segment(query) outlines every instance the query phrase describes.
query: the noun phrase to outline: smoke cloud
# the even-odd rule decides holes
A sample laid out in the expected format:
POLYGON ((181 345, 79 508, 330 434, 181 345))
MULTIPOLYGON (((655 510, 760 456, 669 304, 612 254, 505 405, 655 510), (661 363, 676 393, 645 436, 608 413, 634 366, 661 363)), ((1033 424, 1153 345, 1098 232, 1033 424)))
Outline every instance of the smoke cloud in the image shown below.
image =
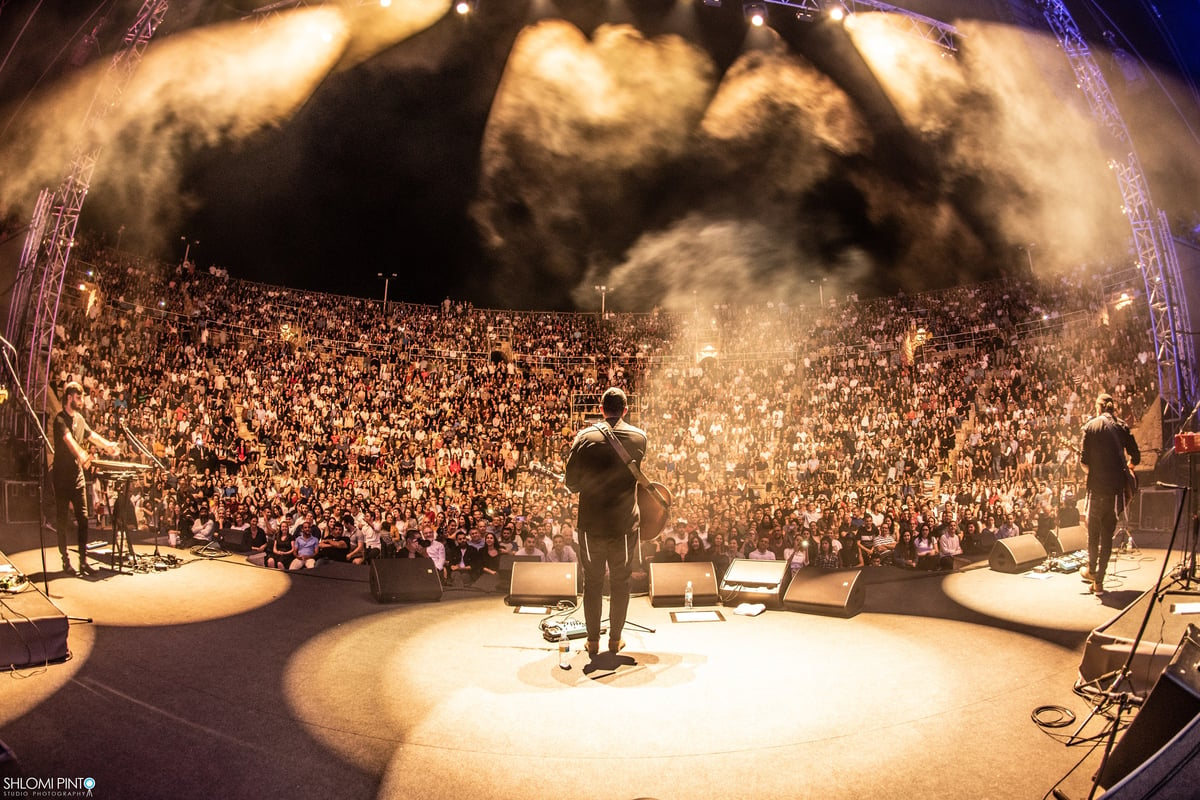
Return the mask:
MULTIPOLYGON (((32 198, 42 186, 55 187, 68 172, 76 152, 101 149, 93 184, 103 183, 107 200, 118 210, 109 212, 143 237, 143 246, 163 243, 195 204, 178 193, 182 174, 188 163, 206 149, 236 145, 259 131, 284 123, 296 113, 330 72, 351 66, 431 25, 448 10, 448 0, 411 0, 400 9, 318 7, 297 9, 262 19, 212 25, 153 40, 129 84, 90 132, 82 128, 91 103, 114 97, 106 82, 108 60, 100 59, 32 100, 15 117, 0 151, 0 215, 32 206, 32 198)), ((9 119, 15 111, 7 109, 0 118, 9 119)))
POLYGON ((846 31, 904 125, 899 137, 879 121, 864 100, 799 56, 778 47, 744 53, 722 76, 704 51, 675 35, 646 39, 627 26, 600 26, 590 40, 569 24, 553 20, 525 30, 515 44, 490 116, 482 156, 481 193, 474 213, 498 262, 495 291, 503 301, 531 303, 529 287, 573 285, 572 303, 595 307, 594 283, 608 284, 612 309, 689 308, 694 302, 747 301, 812 302, 818 281, 832 294, 929 288, 997 276, 1035 257, 1038 272, 1124 254, 1128 232, 1115 179, 1105 166, 1109 156, 1076 88, 1049 84, 1040 63, 1054 58, 1055 41, 994 25, 959 22, 964 39, 957 58, 904 33, 885 14, 861 14, 846 31))

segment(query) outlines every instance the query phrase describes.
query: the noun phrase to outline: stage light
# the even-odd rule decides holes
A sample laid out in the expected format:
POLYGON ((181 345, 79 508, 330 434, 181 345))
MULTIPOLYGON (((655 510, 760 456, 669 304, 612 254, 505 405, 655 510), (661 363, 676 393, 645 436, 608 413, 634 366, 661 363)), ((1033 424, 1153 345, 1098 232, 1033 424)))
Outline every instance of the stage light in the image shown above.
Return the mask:
POLYGON ((456 12, 461 16, 465 16, 471 13, 474 9, 475 3, 471 0, 457 0, 454 7, 456 12))
POLYGON ((840 22, 844 20, 846 16, 846 11, 844 7, 839 4, 836 4, 830 9, 829 14, 830 18, 835 22, 840 22))
POLYGON ((765 4, 757 2, 744 3, 744 11, 746 18, 750 24, 756 27, 760 27, 764 25, 767 19, 767 10, 765 4))
POLYGON ((391 5, 391 0, 380 0, 380 6, 384 8, 389 8, 391 5))

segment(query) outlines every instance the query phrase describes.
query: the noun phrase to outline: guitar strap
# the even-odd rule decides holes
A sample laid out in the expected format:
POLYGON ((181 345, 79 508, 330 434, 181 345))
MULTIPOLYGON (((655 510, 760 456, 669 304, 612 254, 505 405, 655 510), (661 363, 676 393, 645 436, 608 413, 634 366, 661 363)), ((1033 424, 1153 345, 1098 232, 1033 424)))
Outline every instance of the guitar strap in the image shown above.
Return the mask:
POLYGON ((669 505, 657 492, 621 443, 607 420, 603 420, 593 425, 605 438, 633 475, 638 485, 646 489, 665 507, 669 505))

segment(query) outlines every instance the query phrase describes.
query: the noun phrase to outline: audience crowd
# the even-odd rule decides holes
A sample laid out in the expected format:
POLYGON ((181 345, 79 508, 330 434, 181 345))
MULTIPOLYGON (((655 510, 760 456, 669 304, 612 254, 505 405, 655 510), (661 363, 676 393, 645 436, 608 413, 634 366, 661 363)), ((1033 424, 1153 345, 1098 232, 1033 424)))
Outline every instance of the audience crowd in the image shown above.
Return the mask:
MULTIPOLYGON (((495 569, 504 552, 574 561, 574 501, 555 480, 575 431, 595 416, 604 387, 622 385, 631 396, 631 417, 651 435, 645 470, 675 495, 668 528, 646 551, 646 559, 712 560, 722 568, 735 558, 785 559, 793 569, 886 564, 917 569, 953 569, 964 550, 986 548, 994 538, 1042 530, 1075 513, 1077 435, 1099 390, 1111 391, 1127 420, 1138 421, 1157 399, 1156 367, 1144 309, 1115 309, 1103 282, 1083 269, 1048 281, 1009 280, 911 296, 831 301, 819 308, 717 306, 691 312, 607 315, 483 310, 449 298, 437 306, 379 302, 239 281, 216 268, 171 267, 101 250, 83 260, 89 273, 64 299, 53 355, 55 388, 73 379, 87 387, 86 414, 98 431, 134 433, 166 468, 136 486, 133 502, 140 524, 202 542, 237 529, 268 567, 305 570, 326 560, 362 563, 373 557, 429 555, 450 581, 470 582, 495 569)), ((104 522, 112 503, 111 488, 96 487, 97 511, 104 522)))

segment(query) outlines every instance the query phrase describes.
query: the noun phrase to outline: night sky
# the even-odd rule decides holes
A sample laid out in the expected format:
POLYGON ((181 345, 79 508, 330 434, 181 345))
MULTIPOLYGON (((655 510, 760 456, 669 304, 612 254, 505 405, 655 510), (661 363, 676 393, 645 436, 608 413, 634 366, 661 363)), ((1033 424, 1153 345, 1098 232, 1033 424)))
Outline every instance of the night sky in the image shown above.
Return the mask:
MULTIPOLYGON (((239 20, 260 3, 174 0, 123 105, 102 127, 103 151, 81 225, 123 248, 179 260, 188 241, 198 265, 220 264, 237 277, 361 296, 381 296, 385 272, 391 298, 434 303, 449 295, 487 306, 596 310, 595 284, 610 285, 610 308, 686 307, 698 301, 809 301, 817 283, 836 292, 890 292, 992 278, 1035 261, 1037 271, 1105 259, 1124 250, 1119 193, 1103 166, 1110 144, 1090 129, 1082 99, 1061 89, 1066 62, 1009 28, 1005 2, 913 2, 902 5, 954 24, 966 34, 957 59, 947 59, 911 37, 885 56, 866 44, 876 30, 772 18, 773 32, 746 29, 738 2, 714 9, 680 0, 480 0, 475 15, 462 19, 436 0, 395 0, 392 9, 350 7, 334 17, 307 9, 252 23, 239 20), (328 25, 323 39, 297 45, 313 28, 328 25)), ((57 184, 66 166, 80 109, 139 2, 0 2, 0 210, 17 223, 29 217, 37 187, 57 184), (82 38, 102 16, 108 20, 93 44, 82 38)), ((1096 50, 1134 136, 1158 204, 1183 223, 1194 213, 1200 104, 1187 76, 1200 74, 1200 3, 1110 0, 1068 4, 1096 50), (1106 30, 1134 63, 1144 57, 1161 76, 1124 72, 1103 41, 1106 30)))

